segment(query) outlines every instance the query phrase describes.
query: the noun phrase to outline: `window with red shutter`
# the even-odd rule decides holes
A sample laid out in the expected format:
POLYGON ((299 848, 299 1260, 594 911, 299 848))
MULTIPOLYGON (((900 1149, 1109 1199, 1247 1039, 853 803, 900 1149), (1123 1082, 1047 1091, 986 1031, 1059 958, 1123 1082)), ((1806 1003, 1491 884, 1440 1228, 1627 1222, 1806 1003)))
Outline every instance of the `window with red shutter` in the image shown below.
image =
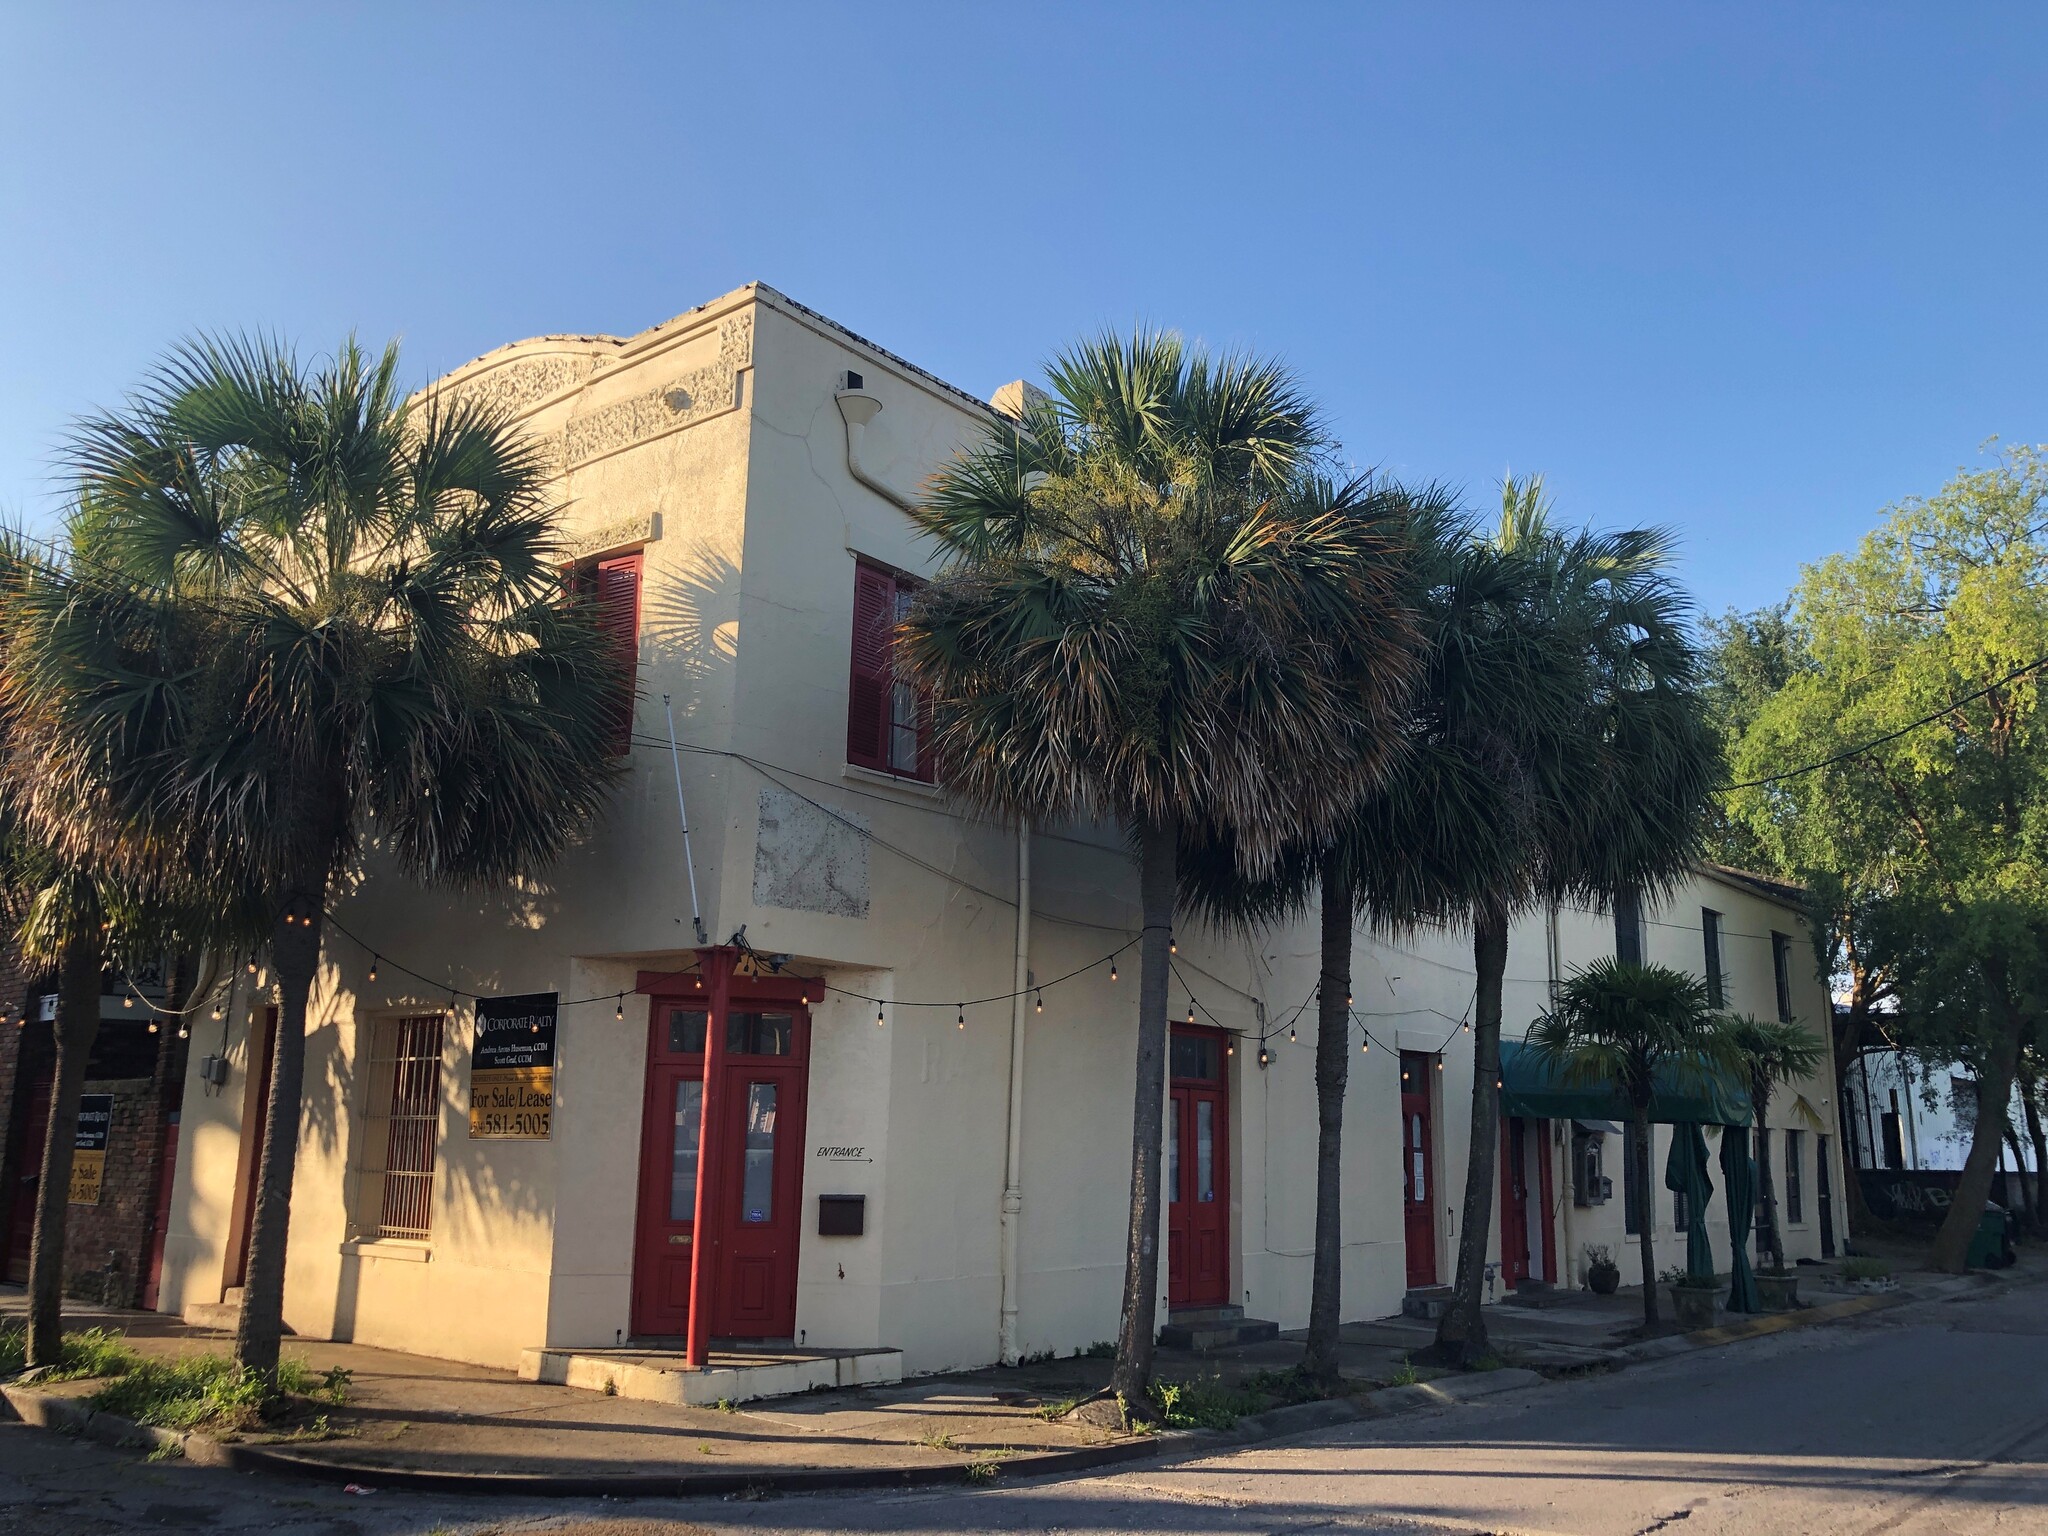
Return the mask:
POLYGON ((618 689, 607 712, 605 730, 612 755, 625 755, 630 751, 638 653, 638 627, 643 556, 639 552, 598 562, 594 572, 598 625, 620 670, 618 689))
POLYGON ((928 711, 915 686, 896 678, 891 655, 894 629, 906 614, 916 585, 881 568, 857 562, 851 654, 847 754, 850 764, 929 782, 932 777, 928 711))

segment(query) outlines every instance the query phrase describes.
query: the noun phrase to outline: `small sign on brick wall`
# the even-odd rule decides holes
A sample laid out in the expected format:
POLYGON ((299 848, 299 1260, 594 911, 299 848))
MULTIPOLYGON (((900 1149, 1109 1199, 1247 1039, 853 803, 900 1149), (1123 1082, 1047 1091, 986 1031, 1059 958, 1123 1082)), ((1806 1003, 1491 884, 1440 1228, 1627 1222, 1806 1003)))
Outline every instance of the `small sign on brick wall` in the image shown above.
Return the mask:
POLYGON ((558 993, 478 999, 475 1010, 475 1037, 470 1074, 470 1139, 546 1140, 550 1139, 558 1009, 558 993))
POLYGON ((114 1100, 111 1092, 81 1095, 68 1193, 68 1204, 93 1206, 100 1203, 104 1184, 114 1100))

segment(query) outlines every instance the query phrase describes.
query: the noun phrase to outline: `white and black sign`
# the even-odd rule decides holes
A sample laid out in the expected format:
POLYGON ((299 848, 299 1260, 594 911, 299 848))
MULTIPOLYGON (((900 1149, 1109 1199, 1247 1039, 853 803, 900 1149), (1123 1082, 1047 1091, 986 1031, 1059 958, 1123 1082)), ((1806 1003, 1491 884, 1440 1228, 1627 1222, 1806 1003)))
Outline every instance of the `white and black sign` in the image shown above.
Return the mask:
POLYGON ((475 1037, 471 1060, 470 1138, 545 1140, 550 1137, 559 994, 549 993, 478 999, 475 1009, 475 1037))

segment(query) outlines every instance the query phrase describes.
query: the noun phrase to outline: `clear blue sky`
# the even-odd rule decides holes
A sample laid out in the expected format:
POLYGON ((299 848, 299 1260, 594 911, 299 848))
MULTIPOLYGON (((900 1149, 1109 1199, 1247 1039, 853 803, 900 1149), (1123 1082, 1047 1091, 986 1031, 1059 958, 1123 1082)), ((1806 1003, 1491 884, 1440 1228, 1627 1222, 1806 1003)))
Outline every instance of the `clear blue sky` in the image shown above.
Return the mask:
POLYGON ((124 5, 0 2, 0 515, 44 524, 57 506, 56 456, 69 418, 117 398, 166 346, 200 328, 272 328, 316 352, 347 331, 403 338, 417 379, 535 332, 635 331, 751 279, 761 279, 982 395, 1085 329, 1144 320, 1285 354, 1322 398, 1356 461, 1461 483, 1482 503, 1504 470, 1546 472, 1562 514, 1607 525, 1655 519, 1681 530, 1687 574, 1707 608, 1774 600, 1805 561, 1848 544, 1896 497, 1932 490, 1988 437, 2047 438, 2048 9, 2038 5, 933 5, 124 5))

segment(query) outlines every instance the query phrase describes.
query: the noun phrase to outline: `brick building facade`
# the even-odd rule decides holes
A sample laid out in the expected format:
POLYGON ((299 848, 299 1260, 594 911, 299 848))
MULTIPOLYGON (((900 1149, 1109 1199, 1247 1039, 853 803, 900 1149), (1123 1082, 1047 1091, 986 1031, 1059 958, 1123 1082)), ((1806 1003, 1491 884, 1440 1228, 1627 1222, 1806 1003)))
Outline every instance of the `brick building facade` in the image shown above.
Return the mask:
MULTIPOLYGON (((147 1008, 125 1007, 111 981, 103 1001, 103 1019, 89 1062, 84 1093, 110 1095, 112 1107, 104 1175, 96 1204, 72 1204, 67 1211, 64 1289, 72 1297, 112 1306, 153 1305, 152 1258, 158 1250, 157 1225, 165 1207, 188 1044, 172 1019, 158 1020, 147 1008)), ((10 947, 0 961, 0 1006, 9 1010, 0 1024, 0 1277, 10 1284, 26 1281, 33 1231, 33 1214, 55 1055, 53 1028, 43 1001, 55 988, 48 975, 27 967, 10 947)))

